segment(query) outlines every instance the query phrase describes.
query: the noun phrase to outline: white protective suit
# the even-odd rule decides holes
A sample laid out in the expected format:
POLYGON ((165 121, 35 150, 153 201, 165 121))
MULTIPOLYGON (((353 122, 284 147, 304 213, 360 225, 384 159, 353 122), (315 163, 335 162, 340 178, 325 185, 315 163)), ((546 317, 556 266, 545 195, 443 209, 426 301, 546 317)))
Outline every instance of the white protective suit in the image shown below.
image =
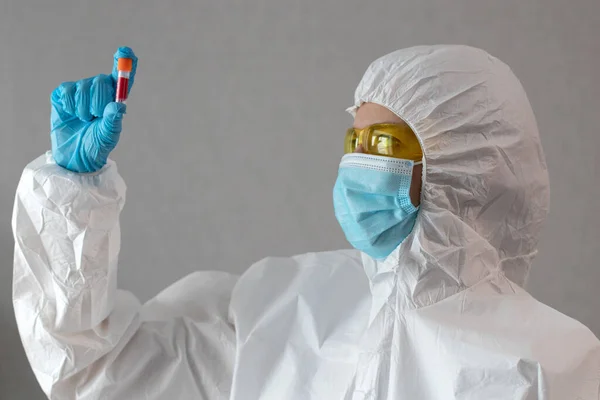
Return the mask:
POLYGON ((184 399, 287 400, 328 399, 487 400, 492 399, 599 400, 600 382, 600 341, 582 324, 536 301, 522 287, 535 254, 540 228, 548 212, 549 190, 546 166, 533 113, 520 83, 506 65, 481 50, 460 46, 433 46, 399 50, 372 63, 358 87, 353 110, 364 102, 381 103, 409 123, 422 141, 424 156, 422 205, 412 234, 382 263, 354 250, 311 253, 288 258, 265 258, 239 277, 220 272, 196 272, 174 284, 144 305, 128 292, 117 289, 117 265, 120 242, 119 215, 125 201, 125 185, 112 161, 96 174, 81 175, 60 168, 48 153, 27 166, 17 189, 13 225, 16 243, 14 273, 14 307, 22 340, 36 377, 46 394, 53 399, 184 399))

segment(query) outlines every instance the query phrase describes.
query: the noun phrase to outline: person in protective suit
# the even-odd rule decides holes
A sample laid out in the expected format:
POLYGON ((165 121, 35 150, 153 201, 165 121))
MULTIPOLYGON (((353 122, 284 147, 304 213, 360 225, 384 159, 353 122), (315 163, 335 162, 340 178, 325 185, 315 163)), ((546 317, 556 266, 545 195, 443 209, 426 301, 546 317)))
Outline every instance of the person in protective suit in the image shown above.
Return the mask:
MULTIPOLYGON (((348 132, 333 194, 335 214, 353 249, 262 259, 239 277, 223 272, 193 272, 142 305, 132 293, 117 289, 117 269, 120 240, 119 215, 125 203, 125 184, 108 155, 118 142, 125 106, 114 100, 114 74, 60 85, 52 94, 51 151, 32 162, 24 169, 16 194, 13 223, 16 244, 13 289, 16 318, 26 353, 41 387, 50 399, 339 399, 343 400, 556 399, 598 400, 600 395, 600 342, 584 325, 538 302, 523 289, 537 247, 539 232, 550 206, 547 169, 533 112, 521 84, 505 64, 482 50, 464 46, 421 46, 394 52, 372 62, 358 86, 350 112, 356 117, 348 132)), ((120 48, 115 57, 133 57, 132 83, 137 59, 129 48, 120 48)))

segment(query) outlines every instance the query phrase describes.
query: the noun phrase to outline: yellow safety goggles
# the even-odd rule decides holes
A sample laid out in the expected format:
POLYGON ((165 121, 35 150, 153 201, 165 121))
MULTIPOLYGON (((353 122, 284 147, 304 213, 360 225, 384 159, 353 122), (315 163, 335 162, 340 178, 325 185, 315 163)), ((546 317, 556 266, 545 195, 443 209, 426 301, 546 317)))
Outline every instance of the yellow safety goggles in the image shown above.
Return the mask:
POLYGON ((421 161, 423 156, 419 141, 413 131, 407 124, 387 123, 370 125, 362 129, 350 128, 346 133, 344 150, 346 154, 355 152, 358 147, 362 146, 363 152, 367 154, 384 156, 398 158, 415 161, 421 161))

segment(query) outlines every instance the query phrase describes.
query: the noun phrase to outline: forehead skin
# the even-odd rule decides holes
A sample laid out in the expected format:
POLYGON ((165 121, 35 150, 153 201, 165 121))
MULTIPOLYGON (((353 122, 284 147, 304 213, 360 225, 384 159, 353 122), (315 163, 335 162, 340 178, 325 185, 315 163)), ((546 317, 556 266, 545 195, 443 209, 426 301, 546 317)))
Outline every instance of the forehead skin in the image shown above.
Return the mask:
POLYGON ((370 125, 381 123, 404 123, 404 121, 391 111, 380 105, 372 103, 364 103, 357 109, 354 121, 354 128, 361 129, 370 125))

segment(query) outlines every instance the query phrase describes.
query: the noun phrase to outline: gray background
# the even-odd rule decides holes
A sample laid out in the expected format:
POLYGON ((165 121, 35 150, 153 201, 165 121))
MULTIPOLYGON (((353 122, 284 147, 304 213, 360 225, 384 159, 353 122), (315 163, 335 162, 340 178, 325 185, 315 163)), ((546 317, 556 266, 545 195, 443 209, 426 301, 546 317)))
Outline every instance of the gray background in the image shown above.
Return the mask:
POLYGON ((10 223, 13 195, 22 167, 49 148, 49 93, 60 82, 111 71, 112 54, 119 45, 130 45, 140 57, 139 73, 129 104, 122 141, 114 156, 130 190, 122 220, 123 238, 119 286, 131 290, 144 301, 175 280, 197 269, 218 269, 241 273, 254 261, 268 255, 282 255, 347 247, 332 212, 331 191, 342 150, 342 136, 352 117, 343 113, 365 68, 373 59, 396 49, 418 44, 461 43, 482 47, 510 64, 523 82, 537 116, 551 174, 552 208, 530 282, 530 290, 541 300, 587 324, 600 335, 598 239, 600 235, 599 188, 596 177, 600 174, 598 126, 600 87, 597 71, 600 60, 600 2, 596 0, 460 0, 414 1, 304 0, 136 1, 0 1, 0 261, 0 399, 43 399, 24 356, 15 326, 11 302, 12 237, 10 223))

